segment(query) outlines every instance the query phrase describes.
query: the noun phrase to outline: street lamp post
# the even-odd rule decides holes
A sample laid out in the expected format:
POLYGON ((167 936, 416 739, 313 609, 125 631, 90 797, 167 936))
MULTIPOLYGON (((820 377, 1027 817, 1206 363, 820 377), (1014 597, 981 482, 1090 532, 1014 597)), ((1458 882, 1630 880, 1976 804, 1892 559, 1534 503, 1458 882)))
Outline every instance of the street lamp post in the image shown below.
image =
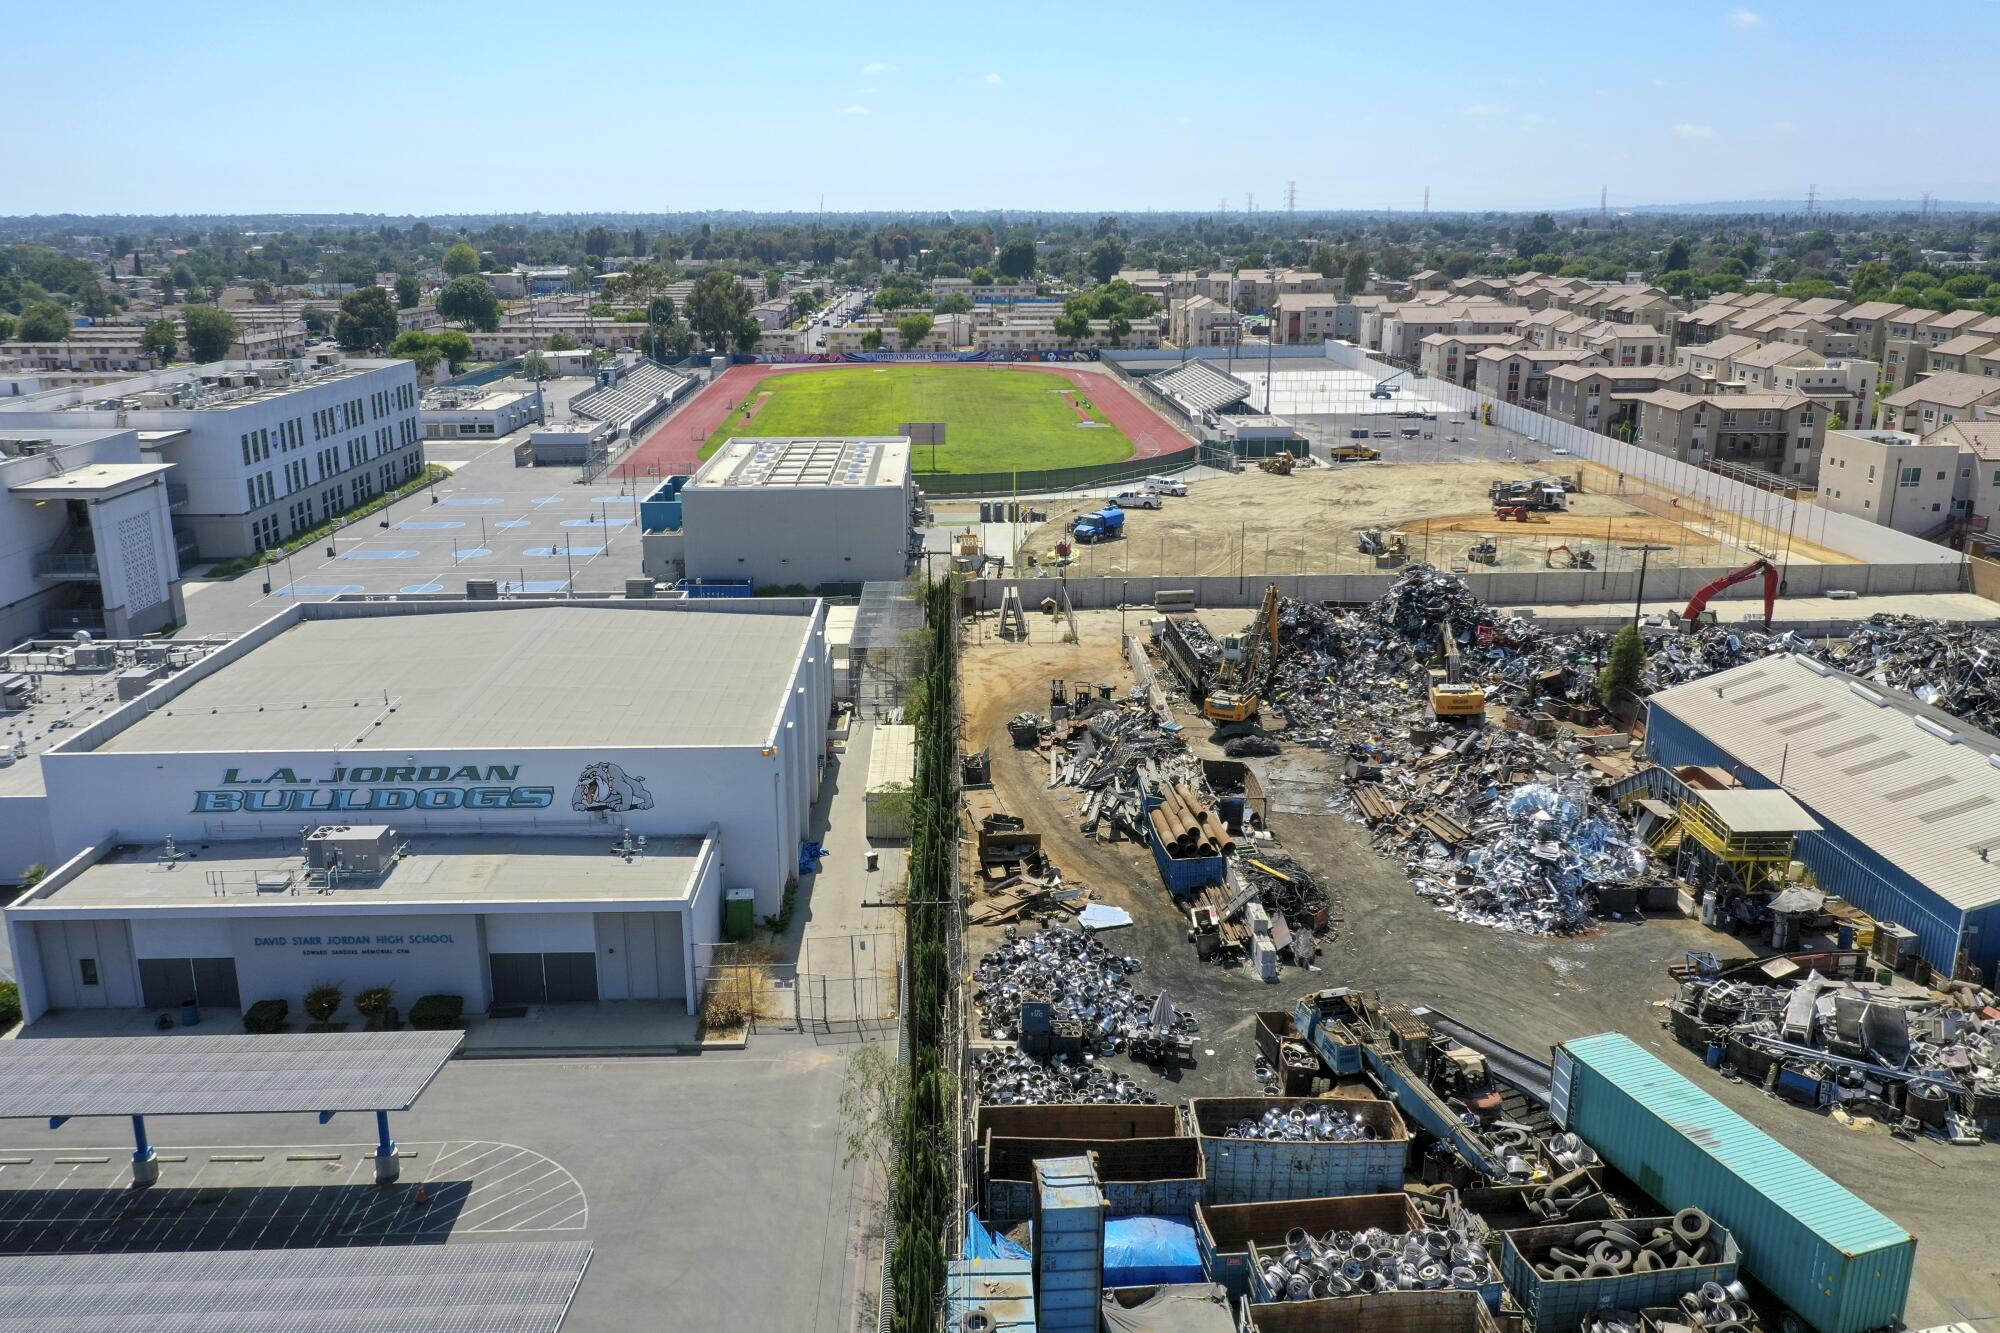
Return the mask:
POLYGON ((1644 587, 1650 554, 1655 551, 1663 551, 1673 549, 1668 546, 1648 543, 1623 545, 1619 548, 1628 552, 1636 551, 1641 554, 1633 623, 1635 629, 1639 626, 1643 613, 1643 599, 1644 587))

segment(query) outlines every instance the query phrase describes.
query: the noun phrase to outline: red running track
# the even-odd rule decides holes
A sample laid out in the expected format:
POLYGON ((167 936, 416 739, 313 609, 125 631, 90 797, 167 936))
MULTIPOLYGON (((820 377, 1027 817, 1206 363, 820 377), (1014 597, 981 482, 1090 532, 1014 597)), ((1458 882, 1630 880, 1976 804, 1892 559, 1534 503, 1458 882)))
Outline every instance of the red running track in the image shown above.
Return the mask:
MULTIPOLYGON (((612 471, 621 478, 691 474, 699 465, 698 453, 704 441, 721 426, 733 407, 754 395, 762 381, 776 374, 812 373, 820 370, 847 368, 866 363, 750 364, 733 366, 657 427, 612 471)), ((1060 364, 1043 365, 1019 363, 955 363, 967 369, 1025 370, 1060 376, 1075 386, 1136 445, 1135 459, 1150 458, 1189 447, 1189 440, 1109 373, 1092 372, 1060 364)))

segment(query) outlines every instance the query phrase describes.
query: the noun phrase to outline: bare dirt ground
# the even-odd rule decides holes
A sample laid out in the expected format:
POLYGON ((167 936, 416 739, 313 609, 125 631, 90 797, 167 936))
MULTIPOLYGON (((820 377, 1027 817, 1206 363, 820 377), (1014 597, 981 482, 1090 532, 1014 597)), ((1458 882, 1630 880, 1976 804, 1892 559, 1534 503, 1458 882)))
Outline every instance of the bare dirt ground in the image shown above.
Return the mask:
MULTIPOLYGON (((1046 758, 1011 749, 1004 722, 1021 711, 1047 712, 1049 679, 1104 681, 1122 693, 1133 681, 1120 647, 1120 615, 1116 611, 1079 613, 1080 644, 1060 643, 1054 623, 1035 615, 1030 643, 996 640, 989 620, 969 629, 963 669, 967 749, 991 748, 995 786, 1010 808, 1028 819, 1067 878, 1087 885, 1100 900, 1132 910, 1136 925, 1109 933, 1105 942, 1145 964, 1135 981, 1194 1009, 1203 1027, 1195 1067, 1165 1076, 1132 1066, 1127 1070, 1169 1102, 1197 1095, 1254 1093, 1255 1012, 1288 1007, 1301 993, 1335 985, 1358 985, 1399 1003, 1432 1005, 1523 1050, 1540 1053, 1562 1040, 1608 1030, 1622 1031, 1919 1236, 1918 1269, 1907 1316, 1910 1327, 2000 1318, 2000 1259, 1990 1243, 1991 1198, 2000 1186, 2000 1147, 1953 1148, 1931 1140, 1906 1144, 1866 1121, 1847 1126, 1767 1097, 1758 1089, 1714 1075, 1663 1030, 1660 1010, 1672 991, 1664 968, 1691 948, 1744 957, 1743 942, 1673 914, 1602 924, 1590 934, 1559 940, 1507 935, 1440 915, 1415 896, 1400 864, 1375 855, 1365 829, 1332 806, 1340 787, 1332 755, 1296 746, 1271 759, 1251 760, 1271 799, 1271 831, 1332 892, 1335 921, 1317 972, 1288 968, 1278 984, 1265 986, 1245 970, 1199 963, 1186 937, 1186 925, 1143 847, 1094 843, 1078 833, 1074 793, 1048 787, 1046 758)), ((1179 716, 1198 755, 1217 754, 1200 719, 1183 703, 1179 716)), ((1208 613, 1202 619, 1217 635, 1239 627, 1249 612, 1208 613)), ((970 954, 980 957, 1000 932, 974 932, 970 954)), ((1143 636, 1141 614, 1125 616, 1124 630, 1143 636)))
MULTIPOLYGON (((1549 469, 1508 462, 1397 463, 1383 461, 1303 467, 1285 478, 1250 467, 1235 475, 1196 482, 1185 498, 1168 498, 1161 510, 1128 510, 1124 539, 1075 549, 1071 568, 1085 575, 1365 573, 1375 571, 1374 559, 1358 550, 1355 534, 1368 527, 1401 530, 1410 541, 1410 556, 1444 566, 1463 561, 1477 534, 1492 534, 1500 547, 1497 569, 1546 568, 1549 548, 1571 538, 1597 545, 1598 568, 1615 569, 1638 558, 1615 547, 1643 540, 1672 548, 1653 555, 1654 565, 1733 566, 1752 557, 1706 518, 1690 523, 1650 512, 1619 496, 1593 491, 1589 475, 1564 514, 1540 515, 1526 525, 1495 521, 1489 497, 1492 482, 1555 475, 1549 469)), ((1048 563, 1071 519, 1103 502, 1086 498, 1061 503, 1022 544, 1022 559, 1048 563)))

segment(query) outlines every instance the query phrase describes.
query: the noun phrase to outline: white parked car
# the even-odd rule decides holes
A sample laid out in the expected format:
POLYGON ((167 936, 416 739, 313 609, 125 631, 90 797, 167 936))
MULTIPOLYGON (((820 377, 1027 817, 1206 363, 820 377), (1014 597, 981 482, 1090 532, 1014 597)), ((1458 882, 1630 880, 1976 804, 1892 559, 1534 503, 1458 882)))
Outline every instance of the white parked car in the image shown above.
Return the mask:
POLYGON ((1125 491, 1111 497, 1111 503, 1120 508, 1129 510, 1136 509, 1157 510, 1163 508, 1163 501, 1160 495, 1149 491, 1125 491))
POLYGON ((1151 476, 1145 479, 1145 489, 1156 495, 1183 497, 1187 495, 1188 489, 1185 483, 1177 478, 1162 476, 1151 476))

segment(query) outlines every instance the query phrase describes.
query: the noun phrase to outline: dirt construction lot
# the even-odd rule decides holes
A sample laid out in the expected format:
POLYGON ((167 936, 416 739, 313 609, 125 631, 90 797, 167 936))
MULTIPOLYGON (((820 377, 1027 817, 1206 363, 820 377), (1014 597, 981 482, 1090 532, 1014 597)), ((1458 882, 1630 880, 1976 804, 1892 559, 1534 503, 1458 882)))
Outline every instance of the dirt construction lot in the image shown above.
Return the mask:
MULTIPOLYGON (((1489 498, 1491 483, 1553 476, 1551 470, 1504 462, 1393 463, 1384 461, 1302 467, 1289 477, 1269 475, 1250 465, 1238 474, 1196 482, 1186 498, 1167 498, 1161 510, 1128 510, 1124 539, 1075 549, 1070 567, 1085 575, 1250 575, 1373 571, 1374 559, 1357 549, 1356 533, 1370 527, 1404 533, 1410 556, 1445 568, 1468 563, 1468 549, 1482 535, 1492 536, 1500 550, 1494 568, 1519 570, 1565 565, 1553 546, 1592 546, 1599 569, 1618 569, 1637 559, 1617 546, 1648 541, 1671 549, 1653 553, 1653 565, 1736 566, 1753 556, 1704 521, 1686 523, 1648 513, 1622 498, 1583 490, 1570 494, 1568 512, 1532 515, 1526 524, 1495 519, 1489 498)), ((1076 515, 1097 507, 1102 500, 1082 499, 1059 504, 1021 546, 1021 561, 1053 562, 1056 543, 1076 515)))
MULTIPOLYGON (((1297 746, 1253 763, 1267 791, 1274 835, 1331 890, 1334 920, 1317 972, 1288 968, 1275 986, 1258 982, 1246 969, 1199 963, 1186 936, 1186 925, 1142 847, 1092 842, 1078 831, 1076 792, 1048 786, 1047 758, 1011 749, 1004 723, 1019 712, 1047 713, 1049 678, 1110 683, 1122 694, 1133 681, 1122 655, 1118 612, 1080 613, 1080 644, 1058 643, 1051 622, 1034 616, 1031 643, 998 641, 988 620, 969 630, 963 669, 967 749, 990 748, 995 787, 1006 805, 1044 835, 1044 846, 1069 881, 1085 884, 1097 899, 1132 910, 1136 925, 1107 933, 1106 944, 1143 962, 1135 983, 1147 992, 1163 988, 1202 1023, 1194 1067, 1172 1074, 1143 1070, 1121 1055, 1110 1060, 1168 1101, 1219 1093, 1254 1094, 1254 1013, 1285 1008, 1302 992, 1347 983, 1399 1003, 1432 1005, 1525 1051, 1544 1052, 1555 1042, 1606 1030, 1620 1030, 1919 1236, 1917 1278, 1906 1315, 1911 1328, 1965 1321, 1985 1330, 2000 1314, 2000 1256, 1991 1243, 1992 1200, 2000 1186, 2000 1146, 1952 1147, 1931 1138, 1906 1144, 1867 1120, 1848 1125, 1768 1098, 1758 1089, 1711 1074, 1661 1027, 1661 1007, 1672 991, 1665 969, 1692 948, 1742 957, 1741 942, 1673 914, 1603 924, 1592 933, 1562 940, 1507 935, 1440 915, 1416 897, 1399 863, 1376 856, 1363 829, 1329 804, 1340 789, 1329 755, 1297 746)), ((1215 756, 1205 726, 1183 700, 1179 717, 1197 754, 1215 756)), ((1203 616, 1217 635, 1241 626, 1242 612, 1203 616)), ((973 932, 971 957, 983 956, 1000 933, 997 928, 973 932)), ((1139 613, 1124 620, 1129 633, 1144 634, 1139 613)))

